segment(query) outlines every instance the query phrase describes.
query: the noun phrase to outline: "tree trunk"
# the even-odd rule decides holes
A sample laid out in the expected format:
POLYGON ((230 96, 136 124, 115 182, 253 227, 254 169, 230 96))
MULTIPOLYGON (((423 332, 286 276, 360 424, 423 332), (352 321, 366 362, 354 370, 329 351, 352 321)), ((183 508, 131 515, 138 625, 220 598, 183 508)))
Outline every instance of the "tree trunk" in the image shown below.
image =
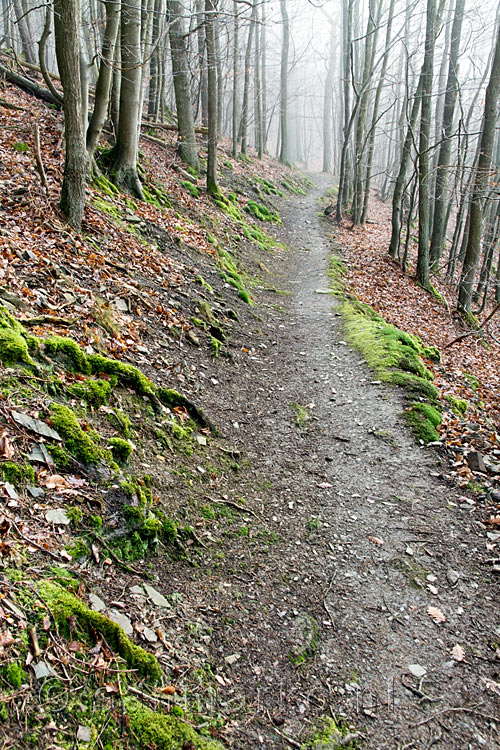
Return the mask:
POLYGON ((335 59, 335 28, 332 22, 330 24, 330 36, 329 59, 327 74, 325 80, 323 102, 323 164, 322 169, 323 173, 332 174, 332 112, 333 90, 333 82, 335 59))
POLYGON ((33 50, 32 40, 31 38, 26 16, 21 5, 20 0, 13 0, 13 4, 23 51, 26 61, 32 64, 36 64, 36 57, 33 50))
POLYGON ((208 90, 206 58, 205 39, 206 28, 203 22, 204 13, 203 12, 203 0, 196 0, 196 18, 198 26, 197 35, 199 74, 199 93, 201 104, 201 110, 202 124, 207 127, 208 119, 208 90))
POLYGON ((142 188, 137 171, 138 148, 140 116, 141 62, 141 0, 127 0, 122 4, 121 15, 121 65, 122 69, 121 80, 119 118, 117 138, 114 153, 115 158, 112 172, 117 185, 143 199, 142 188))
POLYGON ((65 155, 65 163, 60 205, 61 211, 75 230, 80 231, 84 212, 88 164, 82 117, 79 35, 80 19, 79 0, 54 0, 56 52, 59 71, 64 93, 65 155))
POLYGON ((442 135, 443 139, 439 151, 434 198, 434 211, 433 226, 430 250, 431 267, 437 273, 441 254, 445 241, 447 224, 446 219, 447 215, 449 170, 451 155, 453 124, 458 88, 458 57, 460 45, 461 31, 464 12, 465 0, 456 0, 455 11, 452 28, 448 73, 442 123, 442 135))
POLYGON ((250 67, 253 37, 255 28, 256 16, 257 9, 256 0, 253 0, 252 9, 252 13, 248 33, 247 45, 245 53, 244 74, 244 83, 242 109, 241 122, 241 154, 246 155, 247 151, 248 112, 249 108, 250 67))
POLYGON ((389 52, 392 30, 392 26, 395 0, 390 0, 388 19, 386 29, 385 45, 382 66, 378 81, 373 108, 370 132, 368 142, 363 202, 363 207, 360 222, 364 225, 367 218, 370 190, 372 165, 374 152, 376 128, 378 120, 378 112, 388 64, 389 52))
POLYGON ((436 30, 436 0, 427 0, 426 29, 424 60, 421 75, 422 80, 421 101, 421 114, 419 140, 418 174, 419 182, 419 202, 418 209, 419 223, 418 242, 417 279, 426 290, 429 286, 429 251, 430 217, 430 155, 429 151, 431 123, 432 101, 433 66, 434 50, 436 30))
POLYGON ((216 0, 205 0, 205 29, 207 60, 207 87, 208 99, 207 103, 208 127, 207 182, 207 192, 212 195, 216 195, 220 192, 217 183, 217 69, 216 52, 214 32, 216 4, 216 0))
POLYGON ((280 73, 280 120, 281 144, 279 158, 280 162, 286 164, 290 163, 289 144, 288 121, 288 66, 290 35, 290 26, 289 19, 286 7, 286 0, 280 0, 280 5, 283 28, 280 73))
POLYGON ((482 231, 483 199, 488 187, 490 167, 494 143, 498 101, 500 92, 500 25, 499 23, 496 37, 495 50, 489 81, 486 92, 478 160, 470 202, 469 213, 469 224, 465 256, 462 269, 457 306, 459 311, 465 314, 470 314, 474 281, 479 258, 482 231))
POLYGON ((120 6, 121 0, 106 0, 105 6, 106 12, 106 24, 103 37, 100 59, 100 68, 95 90, 94 107, 86 135, 86 144, 89 157, 93 158, 107 115, 113 72, 113 63, 120 17, 120 6))
POLYGON ((239 29, 238 6, 236 0, 233 0, 234 27, 233 30, 233 72, 232 95, 232 156, 236 159, 237 151, 238 129, 238 88, 239 66, 238 62, 239 58, 239 29))
POLYGON ((167 0, 167 6, 169 17, 169 31, 174 89, 179 133, 178 138, 178 151, 181 158, 184 162, 195 170, 199 171, 199 165, 194 126, 194 119, 190 96, 189 75, 189 66, 182 17, 183 10, 180 0, 167 0))

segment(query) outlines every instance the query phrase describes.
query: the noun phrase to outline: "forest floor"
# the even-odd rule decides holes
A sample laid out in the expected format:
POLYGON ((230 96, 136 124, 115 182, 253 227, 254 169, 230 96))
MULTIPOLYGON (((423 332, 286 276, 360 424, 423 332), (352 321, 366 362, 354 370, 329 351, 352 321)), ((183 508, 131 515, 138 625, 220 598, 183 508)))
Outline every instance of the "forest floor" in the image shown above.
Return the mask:
MULTIPOLYGON (((381 382, 347 341, 339 300, 330 293, 329 263, 333 253, 348 260, 348 282, 362 298, 371 269, 381 262, 376 254, 354 275, 354 242, 369 244, 360 231, 333 231, 321 208, 331 179, 315 175, 308 195, 270 196, 284 223, 272 230, 287 247, 246 244, 242 227, 179 181, 173 148, 142 143, 149 174, 161 180, 176 209, 128 202, 90 186, 84 235, 69 234, 55 209, 60 167, 58 114, 9 88, 4 95, 18 106, 0 135, 3 177, 2 294, 18 318, 45 317, 31 333, 70 335, 88 355, 105 352, 140 367, 155 383, 176 388, 204 409, 221 433, 191 422, 183 406, 157 413, 129 381, 114 386, 105 404, 84 404, 77 387, 88 377, 43 347, 35 379, 12 367, 2 373, 0 468, 10 461, 34 462, 33 486, 1 484, 0 685, 5 711, 0 710, 0 747, 190 749, 218 741, 233 749, 336 748, 500 748, 500 624, 498 614, 498 498, 495 474, 470 470, 463 445, 498 456, 494 426, 484 415, 485 403, 494 417, 498 354, 490 349, 475 389, 435 365, 436 383, 471 402, 471 415, 461 419, 446 412, 440 446, 417 445, 402 417, 405 393, 381 382), (100 464, 92 469, 71 461, 64 469, 51 463, 19 413, 50 421, 52 399, 71 405, 87 433, 104 445, 129 420, 126 436, 134 443, 130 461, 119 478, 100 464), (160 689, 136 672, 141 665, 103 635, 103 621, 94 620, 100 609, 157 659, 163 676, 160 689), (177 547, 162 536, 158 548, 124 522, 124 512, 143 498, 138 486, 151 487, 150 520, 165 519, 178 529, 177 547), (134 700, 203 733, 172 738, 147 733, 134 700), (40 191, 28 141, 32 116, 42 124, 50 197, 40 191), (235 272, 229 258, 248 269, 239 276, 256 304, 248 305, 227 279, 235 272), (60 600, 47 601, 46 581, 75 593, 59 613, 60 600), (13 685, 12 663, 22 666, 13 685)), ((220 171, 242 207, 255 192, 255 173, 292 180, 268 159, 262 169, 226 157, 220 171)), ((410 284, 404 295, 417 313, 429 298, 410 284)), ((407 312, 390 321, 411 331, 407 312)), ((456 320, 447 332, 451 339, 462 331, 456 320)), ((416 330, 429 344, 438 343, 421 328, 416 330)), ((468 354, 467 369, 473 374, 476 361, 468 354)))

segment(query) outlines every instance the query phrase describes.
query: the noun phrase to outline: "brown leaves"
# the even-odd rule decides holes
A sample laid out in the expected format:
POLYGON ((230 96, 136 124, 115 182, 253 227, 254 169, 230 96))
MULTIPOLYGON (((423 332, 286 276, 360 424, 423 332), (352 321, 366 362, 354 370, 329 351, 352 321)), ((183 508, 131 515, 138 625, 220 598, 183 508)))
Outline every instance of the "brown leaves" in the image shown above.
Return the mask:
POLYGON ((454 660, 459 662, 464 661, 465 657, 465 652, 463 648, 463 647, 458 644, 456 644, 453 648, 451 653, 452 657, 454 660))

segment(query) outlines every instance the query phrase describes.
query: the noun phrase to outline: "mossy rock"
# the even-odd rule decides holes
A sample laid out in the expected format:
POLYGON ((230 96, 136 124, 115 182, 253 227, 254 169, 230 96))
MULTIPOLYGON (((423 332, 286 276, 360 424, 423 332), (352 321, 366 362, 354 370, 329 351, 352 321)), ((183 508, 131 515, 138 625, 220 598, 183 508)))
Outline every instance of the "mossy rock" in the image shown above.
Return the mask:
POLYGON ((35 483, 35 473, 31 465, 23 463, 19 464, 11 461, 5 461, 0 464, 0 475, 3 481, 8 482, 16 486, 23 486, 29 483, 35 483))
POLYGON ((173 714, 156 712, 145 706, 133 697, 125 697, 124 704, 128 720, 127 724, 136 745, 141 749, 148 750, 153 747, 157 750, 185 750, 191 748, 198 750, 223 750, 223 746, 214 740, 201 735, 189 725, 173 714))
POLYGON ((16 364, 24 364, 33 367, 35 364, 29 353, 36 353, 39 344, 37 339, 29 334, 23 326, 9 313, 5 307, 0 307, 0 361, 3 366, 10 366, 16 364))
POLYGON ((244 210, 248 213, 253 216, 260 221, 264 222, 268 222, 277 223, 281 224, 281 220, 278 214, 269 210, 265 205, 257 203, 256 201, 250 200, 246 205, 244 210))
POLYGON ((353 734, 350 725, 342 718, 333 718, 328 716, 320 719, 313 728, 306 742, 301 745, 301 750, 341 750, 341 748, 346 748, 353 750, 360 747, 360 742, 354 737, 349 740, 349 736, 353 734))
POLYGON ((132 453, 133 449, 132 445, 127 440, 117 437, 111 437, 108 442, 110 451, 111 451, 113 458, 120 467, 126 464, 132 453))
POLYGON ((96 464, 105 458, 105 453, 95 443, 91 436, 83 430, 75 414, 70 408, 63 404, 53 402, 50 406, 50 417, 52 424, 63 440, 65 449, 77 459, 81 463, 85 465, 96 464))
POLYGON ((45 352, 48 357, 55 359, 60 359, 68 368, 77 373, 90 374, 90 368, 87 361, 87 357, 76 341, 70 338, 55 336, 45 338, 44 343, 45 352))
POLYGON ((465 399, 461 399, 454 396, 450 394, 445 395, 445 399, 450 405, 451 410, 458 416, 464 416, 467 411, 469 404, 465 399))
POLYGON ((107 403, 112 387, 110 382, 102 379, 94 380, 89 379, 84 382, 75 383, 68 388, 68 393, 73 396, 84 401, 93 407, 98 407, 107 403))
POLYGON ((439 440, 439 434, 436 429, 442 420, 442 414, 434 407, 428 404, 422 403, 414 403, 403 415, 406 422, 412 430, 415 437, 425 443, 435 442, 439 440))
POLYGON ((195 184, 188 180, 181 182, 182 187, 188 191, 194 198, 199 198, 199 189, 195 184))
POLYGON ((127 636, 121 627, 102 614, 92 610, 82 601, 58 584, 44 580, 37 583, 37 589, 40 595, 59 625, 61 632, 69 635, 68 619, 75 615, 77 619, 77 624, 88 636, 94 636, 96 632, 103 635, 108 645, 122 657, 132 669, 137 670, 139 674, 152 682, 159 682, 162 678, 162 670, 154 655, 133 643, 127 636))

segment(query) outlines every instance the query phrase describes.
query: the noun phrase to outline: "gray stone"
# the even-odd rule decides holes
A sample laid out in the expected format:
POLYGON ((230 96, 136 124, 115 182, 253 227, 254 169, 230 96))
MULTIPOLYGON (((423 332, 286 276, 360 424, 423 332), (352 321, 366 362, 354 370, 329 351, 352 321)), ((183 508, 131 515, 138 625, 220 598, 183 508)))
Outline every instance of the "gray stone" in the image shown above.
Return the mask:
POLYGON ((79 742, 90 743, 91 741, 91 731, 89 727, 83 725, 79 725, 76 738, 79 742))
POLYGON ((453 586, 457 583, 461 576, 460 573, 452 569, 449 569, 446 574, 447 581, 453 586))
POLYGON ((31 496, 35 499, 41 497, 43 497, 44 493, 44 490, 39 487, 29 486, 28 485, 27 490, 31 496))
POLYGON ((135 595, 140 595, 144 596, 144 591, 142 586, 138 585, 135 585, 130 587, 130 592, 135 595))
POLYGON ((474 472, 486 473, 486 468, 483 457, 481 453, 477 451, 469 452, 466 457, 469 468, 474 472))
POLYGON ((40 420, 34 419, 27 415, 13 410, 12 416, 15 421, 22 426, 44 437, 61 442, 63 440, 58 433, 40 420))
POLYGON ((59 525, 70 525, 71 521, 66 514, 65 510, 62 508, 55 508, 57 509, 52 509, 46 512, 45 517, 46 521, 59 525))
POLYGON ((37 680, 40 680, 50 676, 56 676, 54 671, 45 661, 41 661, 33 665, 34 673, 37 680))
POLYGON ((425 675, 427 671, 427 669, 421 665, 417 664, 410 664, 407 668, 410 673, 414 676, 419 679, 425 675))
POLYGON ((159 592, 151 586, 147 584, 144 584, 144 588, 146 592, 150 599, 156 606, 164 608, 171 608, 171 605, 165 597, 159 592))
POLYGON ((120 612, 115 609, 110 609, 108 613, 109 618, 114 622, 120 626, 128 636, 133 634, 133 629, 131 621, 128 616, 120 612))
POLYGON ((48 510, 45 516, 45 520, 50 523, 54 523, 60 526, 69 526, 71 521, 66 514, 65 508, 52 508, 52 510, 48 510))
POLYGON ((104 611, 106 609, 106 605, 104 601, 98 596, 96 594, 90 593, 89 596, 90 606, 93 611, 100 612, 104 611))
POLYGON ((241 654, 237 653, 236 653, 229 655, 224 658, 225 662, 229 665, 233 665, 234 664, 241 658, 241 654))
POLYGON ((156 634, 151 628, 147 627, 145 627, 143 631, 143 634, 146 640, 150 643, 155 643, 159 640, 156 634))

